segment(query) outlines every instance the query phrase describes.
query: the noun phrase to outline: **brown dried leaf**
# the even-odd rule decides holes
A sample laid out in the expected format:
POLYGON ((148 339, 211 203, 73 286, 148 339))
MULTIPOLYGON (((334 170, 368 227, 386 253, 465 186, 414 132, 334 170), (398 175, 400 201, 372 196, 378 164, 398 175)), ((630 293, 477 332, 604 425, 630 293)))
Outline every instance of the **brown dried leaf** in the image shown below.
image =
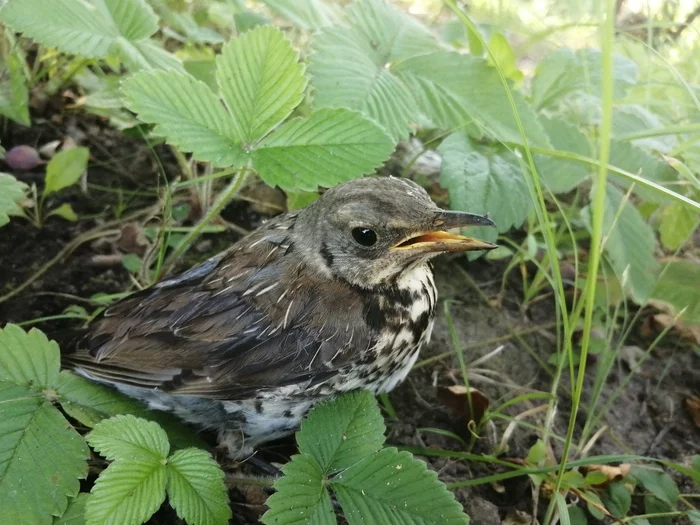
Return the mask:
POLYGON ((139 255, 141 258, 146 253, 149 243, 140 225, 136 223, 128 223, 122 227, 119 239, 117 241, 117 245, 120 250, 125 253, 133 253, 139 255))
POLYGON ((685 399, 685 404, 696 427, 700 428, 700 397, 694 397, 689 397, 685 399))
POLYGON ((594 464, 581 467, 581 472, 584 476, 591 472, 601 472, 606 476, 607 481, 593 486, 604 488, 611 482, 619 481, 626 477, 629 473, 632 466, 629 464, 621 464, 617 466, 601 464, 594 464))
POLYGON ((658 326, 660 331, 664 329, 670 325, 674 325, 673 330, 679 334, 683 338, 700 345, 700 326, 688 323, 678 319, 671 315, 667 314, 657 314, 652 317, 654 321, 658 326))
POLYGON ((446 387, 438 387, 437 397, 444 405, 458 416, 459 420, 458 430, 467 431, 470 422, 473 421, 478 424, 482 419, 489 406, 489 400, 484 394, 474 388, 470 388, 468 393, 467 388, 463 385, 454 385, 446 387), (472 415, 469 400, 469 394, 471 397, 471 407, 475 411, 472 415))

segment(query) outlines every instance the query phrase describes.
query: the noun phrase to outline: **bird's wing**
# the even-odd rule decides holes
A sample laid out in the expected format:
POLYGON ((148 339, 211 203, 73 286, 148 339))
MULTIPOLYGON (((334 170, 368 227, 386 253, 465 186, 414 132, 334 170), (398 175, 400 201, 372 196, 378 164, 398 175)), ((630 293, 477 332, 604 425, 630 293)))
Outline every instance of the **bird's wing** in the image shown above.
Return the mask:
POLYGON ((66 363, 90 377, 110 383, 157 389, 175 394, 227 399, 245 398, 255 391, 299 384, 303 388, 326 380, 376 342, 376 336, 364 321, 365 304, 358 293, 336 283, 329 283, 307 275, 302 264, 290 256, 291 246, 269 235, 257 245, 255 236, 224 256, 210 260, 182 275, 135 294, 113 305, 94 321, 80 348, 66 356, 66 363))

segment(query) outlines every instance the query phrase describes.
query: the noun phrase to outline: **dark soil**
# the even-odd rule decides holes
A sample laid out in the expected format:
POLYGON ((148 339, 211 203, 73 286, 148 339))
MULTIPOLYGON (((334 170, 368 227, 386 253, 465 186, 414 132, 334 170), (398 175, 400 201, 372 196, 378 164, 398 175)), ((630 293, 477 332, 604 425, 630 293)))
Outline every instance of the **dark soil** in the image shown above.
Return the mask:
MULTIPOLYGON (((116 191, 70 189, 59 194, 49 206, 69 201, 81 218, 76 224, 52 217, 40 230, 18 217, 0 230, 0 296, 11 293, 79 235, 115 218, 114 211, 129 190, 145 194, 128 197, 125 215, 153 205, 164 176, 173 181, 179 168, 166 147, 147 148, 143 139, 129 138, 105 125, 99 118, 69 112, 59 105, 48 118, 36 119, 31 129, 8 124, 0 141, 6 149, 19 144, 39 145, 68 136, 91 149, 88 182, 116 191)), ((543 362, 556 350, 555 329, 545 327, 554 321, 553 305, 547 300, 537 302, 525 314, 521 310, 520 282, 510 282, 500 302, 485 302, 462 273, 464 269, 488 299, 498 296, 504 266, 480 260, 469 264, 462 257, 438 260, 436 267, 441 300, 449 300, 456 331, 462 346, 504 337, 502 342, 487 344, 466 353, 467 364, 502 345, 506 346, 496 357, 478 366, 488 371, 473 374, 470 381, 496 405, 499 398, 531 391, 549 392, 551 377, 512 335, 514 331, 543 327, 522 337, 543 362)), ((687 397, 700 394, 700 356, 691 349, 678 344, 655 349, 603 419, 608 427, 587 455, 631 453, 656 457, 687 465, 691 456, 700 450, 700 433, 683 405, 687 397)), ((60 314, 73 303, 92 309, 85 300, 99 293, 117 293, 134 288, 128 273, 120 264, 96 264, 96 256, 110 250, 119 235, 117 226, 105 239, 86 242, 52 266, 30 286, 0 305, 0 325, 60 314)), ((388 442, 394 445, 460 451, 466 450, 459 440, 421 429, 434 428, 467 435, 454 414, 436 398, 437 387, 460 383, 459 364, 453 355, 413 371, 408 380, 389 395, 397 417, 387 419, 388 442)), ((532 513, 532 496, 528 478, 522 476, 498 485, 485 484, 455 491, 476 525, 499 524, 512 509, 532 513)), ((490 464, 422 455, 445 483, 467 480, 500 472, 502 468, 490 464)), ((230 490, 236 524, 256 523, 263 511, 266 494, 255 488, 230 490)), ((240 234, 233 232, 207 236, 192 251, 186 264, 206 257, 235 241, 240 234)), ((507 441, 503 457, 523 459, 536 439, 536 432, 519 426, 507 441)), ((265 216, 255 212, 247 202, 237 201, 226 210, 224 218, 247 230, 256 227, 265 216)), ((430 346, 423 352, 422 359, 452 350, 452 341, 441 309, 430 346)), ((500 441, 508 421, 494 420, 475 444, 472 452, 489 454, 500 441)), ((267 445, 260 456, 281 464, 294 450, 293 439, 267 445)), ((553 433, 565 435, 570 400, 560 395, 553 433)), ((608 379, 604 398, 616 389, 630 372, 628 364, 620 361, 608 379)), ((35 324, 50 335, 78 326, 75 321, 60 320, 35 324)), ((172 510, 164 508, 153 518, 152 524, 180 523, 172 510)), ((509 407, 512 417, 547 401, 538 400, 509 407)), ((41 184, 41 167, 32 173, 15 173, 20 179, 41 184)), ((628 343, 646 348, 650 342, 636 329, 628 343)), ((544 415, 543 410, 523 420, 542 428, 544 415)), ((698 492, 684 480, 677 478, 683 492, 698 492)), ((246 466, 236 471, 245 477, 256 473, 246 466)), ((589 386, 593 384, 595 362, 589 366, 589 386)), ((553 442, 555 453, 559 453, 557 441, 553 442)), ((564 380, 560 393, 569 386, 564 380)), ((83 488, 89 490, 91 479, 83 488)))

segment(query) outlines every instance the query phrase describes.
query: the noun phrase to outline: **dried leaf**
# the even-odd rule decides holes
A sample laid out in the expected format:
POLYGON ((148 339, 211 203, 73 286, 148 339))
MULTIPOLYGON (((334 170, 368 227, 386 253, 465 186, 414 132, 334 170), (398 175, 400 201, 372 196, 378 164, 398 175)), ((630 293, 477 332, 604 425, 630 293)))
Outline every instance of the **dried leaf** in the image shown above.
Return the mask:
POLYGON ((438 387, 437 395, 439 400, 449 409, 457 415, 459 419, 457 429, 458 433, 465 434, 470 434, 468 428, 471 420, 478 424, 482 419, 489 406, 489 400, 484 394, 474 388, 470 388, 468 393, 467 388, 463 385, 454 385, 446 387, 438 387), (469 400, 469 395, 471 395, 471 407, 469 400))
POLYGON ((700 428, 700 397, 694 397, 689 397, 685 399, 685 404, 696 427, 700 428))
POLYGON ((673 324, 673 330, 683 338, 700 345, 700 325, 692 324, 686 322, 668 314, 658 314, 653 316, 653 320, 659 327, 660 331, 673 324))
POLYGON ((600 472, 606 476, 606 481, 595 485, 597 487, 605 487, 613 481, 619 481, 626 477, 630 472, 631 468, 631 464, 621 464, 617 466, 601 464, 593 464, 581 467, 581 472, 586 475, 592 472, 600 472))
POLYGON ((141 226, 136 223, 128 223, 123 226, 121 230, 119 239, 117 241, 118 248, 123 252, 129 254, 135 254, 143 258, 149 244, 141 226))

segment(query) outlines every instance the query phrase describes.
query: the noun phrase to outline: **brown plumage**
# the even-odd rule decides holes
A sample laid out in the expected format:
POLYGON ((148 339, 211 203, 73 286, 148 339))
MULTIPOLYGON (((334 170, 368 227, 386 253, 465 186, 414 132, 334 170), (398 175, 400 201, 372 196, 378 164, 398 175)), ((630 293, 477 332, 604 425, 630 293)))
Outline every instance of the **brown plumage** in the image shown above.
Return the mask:
POLYGON ((226 251, 187 272, 132 295, 110 307, 93 322, 78 348, 65 361, 86 377, 112 385, 158 409, 171 410, 188 421, 206 427, 217 429, 234 456, 249 453, 254 445, 293 431, 302 416, 315 402, 339 392, 362 388, 377 392, 388 391, 404 378, 430 334, 437 297, 428 260, 440 252, 493 248, 487 243, 442 232, 447 228, 472 224, 493 225, 487 218, 465 213, 445 212, 434 205, 422 188, 402 178, 365 178, 330 189, 310 208, 276 217, 226 251))

